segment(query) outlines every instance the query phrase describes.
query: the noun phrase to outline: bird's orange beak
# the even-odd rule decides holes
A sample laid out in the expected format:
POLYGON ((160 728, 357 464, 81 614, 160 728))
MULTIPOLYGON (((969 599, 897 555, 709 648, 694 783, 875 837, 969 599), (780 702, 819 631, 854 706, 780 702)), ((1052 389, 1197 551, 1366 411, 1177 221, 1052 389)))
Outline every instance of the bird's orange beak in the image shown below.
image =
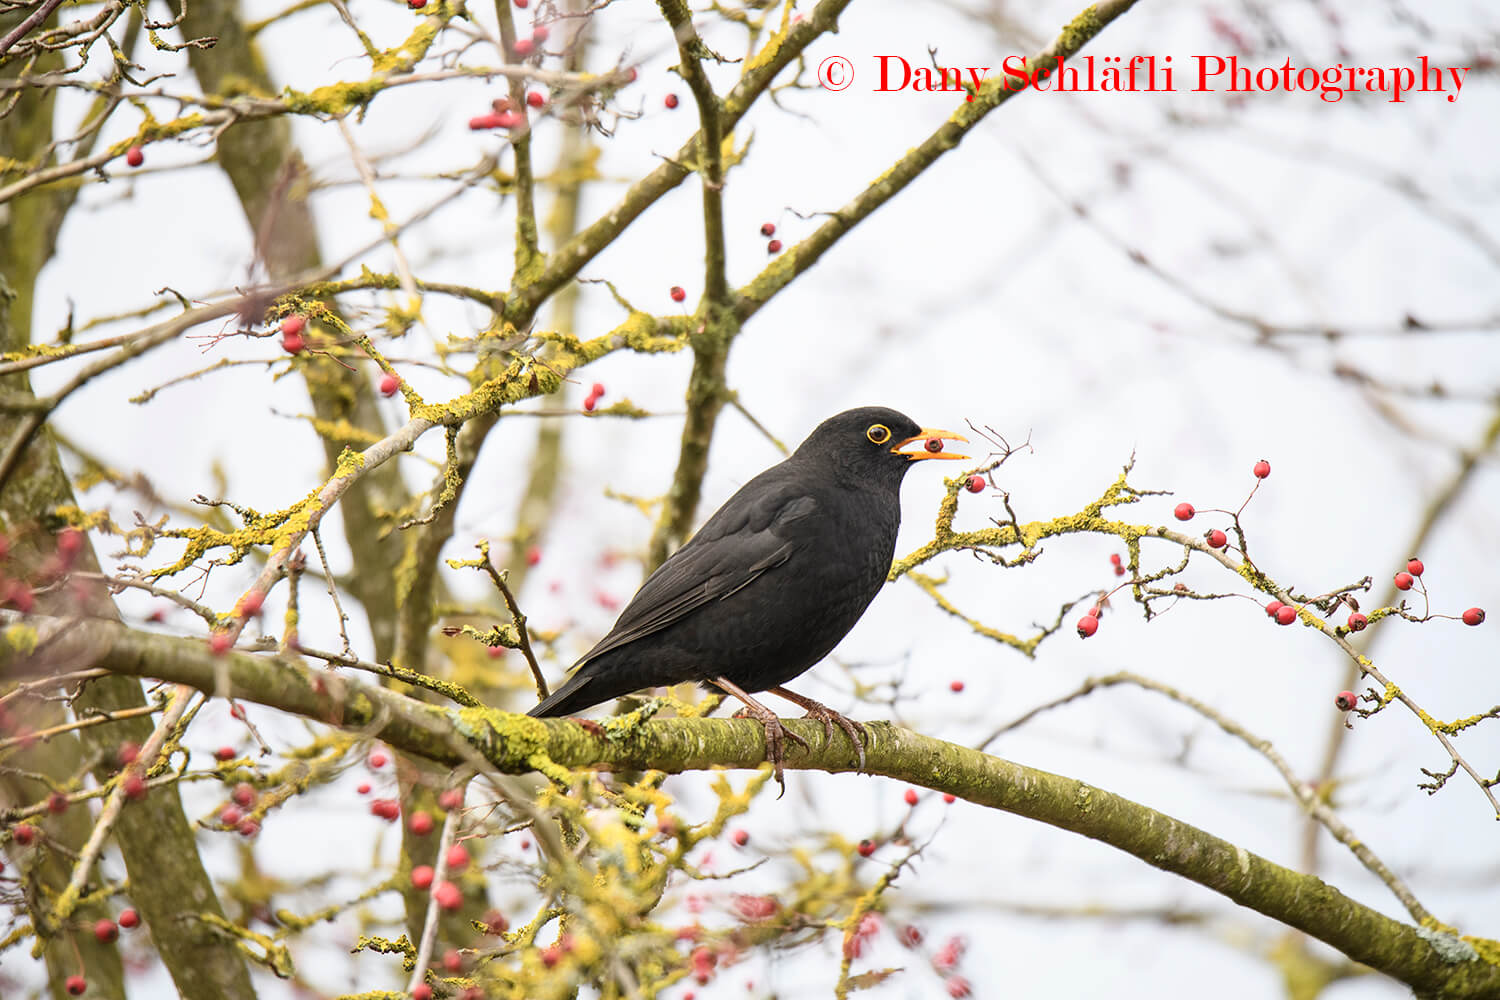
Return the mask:
POLYGON ((892 453, 900 454, 913 461, 933 459, 950 460, 967 460, 970 456, 941 450, 931 450, 928 446, 928 442, 936 442, 941 449, 941 441, 948 440, 967 442, 967 438, 954 432, 940 429, 921 428, 919 434, 895 444, 891 449, 892 453), (902 449, 915 442, 923 442, 923 449, 916 451, 903 451, 902 449))

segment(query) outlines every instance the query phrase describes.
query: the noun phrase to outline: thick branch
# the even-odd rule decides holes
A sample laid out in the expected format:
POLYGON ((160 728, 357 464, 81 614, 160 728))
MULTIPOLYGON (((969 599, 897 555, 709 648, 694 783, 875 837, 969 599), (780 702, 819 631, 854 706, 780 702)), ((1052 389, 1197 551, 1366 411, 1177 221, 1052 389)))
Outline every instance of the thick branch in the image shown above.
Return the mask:
MULTIPOLYGON (((1185 823, 1078 780, 1041 771, 883 723, 870 724, 866 771, 957 795, 972 802, 1021 815, 1099 840, 1324 941, 1352 958, 1412 986, 1419 994, 1479 998, 1500 995, 1500 944, 1404 924, 1352 900, 1316 877, 1289 870, 1185 823)), ((550 767, 684 771, 722 767, 762 767, 765 751, 762 727, 749 720, 681 719, 587 728, 569 720, 539 720, 498 712, 461 711, 455 714, 302 665, 237 653, 214 658, 200 642, 135 632, 110 622, 71 623, 34 617, 52 654, 92 652, 93 664, 118 672, 187 684, 214 695, 249 699, 324 722, 363 728, 405 751, 454 765, 476 750, 504 772, 550 767)), ((788 767, 839 773, 855 769, 846 739, 828 740, 817 722, 791 719, 784 725, 809 743, 809 753, 793 755, 788 767)))

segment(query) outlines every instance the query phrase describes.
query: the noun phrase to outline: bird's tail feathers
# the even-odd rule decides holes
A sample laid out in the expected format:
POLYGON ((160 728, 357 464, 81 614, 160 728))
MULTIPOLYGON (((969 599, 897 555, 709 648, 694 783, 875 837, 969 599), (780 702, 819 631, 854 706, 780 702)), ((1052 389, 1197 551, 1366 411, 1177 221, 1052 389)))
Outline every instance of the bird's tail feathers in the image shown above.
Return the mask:
POLYGON ((528 715, 534 717, 555 717, 572 715, 605 699, 589 693, 590 684, 593 678, 581 671, 577 671, 562 685, 529 711, 528 715))

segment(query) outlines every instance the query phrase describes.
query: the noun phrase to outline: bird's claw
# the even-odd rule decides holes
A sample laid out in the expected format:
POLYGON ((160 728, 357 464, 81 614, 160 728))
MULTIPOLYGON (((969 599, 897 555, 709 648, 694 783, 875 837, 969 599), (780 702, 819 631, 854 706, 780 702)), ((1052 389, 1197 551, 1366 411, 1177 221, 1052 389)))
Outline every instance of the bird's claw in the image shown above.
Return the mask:
POLYGON ((863 724, 850 719, 820 703, 812 702, 808 706, 808 711, 805 717, 822 722, 825 732, 825 740, 831 743, 833 736, 833 727, 835 723, 848 735, 858 755, 858 770, 863 771, 866 766, 866 754, 865 750, 868 740, 868 733, 863 724))
POLYGON ((802 746, 804 752, 810 752, 810 748, 804 739, 784 729, 780 719, 768 710, 763 714, 746 707, 735 713, 734 718, 750 718, 760 722, 764 730, 767 749, 767 760, 773 765, 773 775, 784 795, 785 788, 783 762, 785 757, 785 746, 787 739, 802 746))

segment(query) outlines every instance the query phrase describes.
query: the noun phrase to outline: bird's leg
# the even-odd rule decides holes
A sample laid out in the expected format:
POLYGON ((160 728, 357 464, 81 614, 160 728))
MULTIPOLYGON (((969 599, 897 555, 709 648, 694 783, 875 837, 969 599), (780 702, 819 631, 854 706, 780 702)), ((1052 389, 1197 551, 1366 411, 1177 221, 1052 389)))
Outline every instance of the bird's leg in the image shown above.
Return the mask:
POLYGON ((745 714, 763 724, 767 748, 767 758, 773 765, 775 779, 784 791, 783 761, 784 757, 784 741, 790 739, 808 749, 806 742, 794 734, 785 731, 778 717, 769 709, 727 678, 713 678, 709 681, 746 704, 745 714))
POLYGON ((833 724, 837 723, 848 735, 857 752, 859 770, 864 771, 866 763, 865 747, 868 740, 868 733, 864 726, 812 699, 778 686, 768 689, 773 693, 806 709, 808 717, 822 722, 825 729, 825 738, 831 742, 833 724))

